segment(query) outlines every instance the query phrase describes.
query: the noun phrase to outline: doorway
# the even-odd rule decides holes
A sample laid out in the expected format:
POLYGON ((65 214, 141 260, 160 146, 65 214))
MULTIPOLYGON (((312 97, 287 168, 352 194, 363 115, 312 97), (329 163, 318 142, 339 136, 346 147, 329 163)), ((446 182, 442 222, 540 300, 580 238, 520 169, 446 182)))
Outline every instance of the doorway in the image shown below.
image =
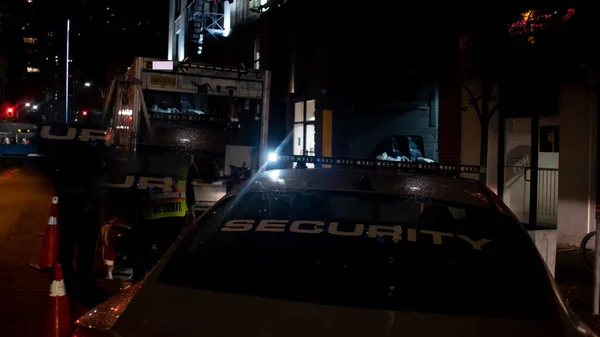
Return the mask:
POLYGON ((499 180, 502 187, 499 191, 503 200, 515 214, 524 225, 531 227, 556 228, 557 224, 559 166, 559 125, 557 116, 545 116, 541 117, 504 118, 504 137, 501 147, 503 147, 503 174, 499 180))
MULTIPOLYGON (((303 156, 315 156, 316 140, 316 104, 315 100, 295 102, 294 107, 293 145, 293 154, 303 156)), ((314 167, 314 164, 307 164, 307 167, 314 167)))

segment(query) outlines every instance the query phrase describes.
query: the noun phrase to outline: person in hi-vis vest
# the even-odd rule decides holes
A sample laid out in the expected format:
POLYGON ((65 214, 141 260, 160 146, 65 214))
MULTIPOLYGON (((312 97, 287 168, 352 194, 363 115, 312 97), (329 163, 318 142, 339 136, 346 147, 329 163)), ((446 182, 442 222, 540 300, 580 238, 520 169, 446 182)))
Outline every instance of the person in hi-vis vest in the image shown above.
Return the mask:
POLYGON ((195 220, 195 196, 192 181, 196 175, 193 155, 190 162, 173 180, 172 189, 168 191, 160 190, 153 190, 142 208, 142 220, 136 228, 136 246, 135 261, 133 273, 133 280, 138 281, 144 278, 147 269, 151 267, 156 261, 150 259, 152 247, 156 245, 156 257, 160 258, 176 240, 182 231, 183 227, 195 220))

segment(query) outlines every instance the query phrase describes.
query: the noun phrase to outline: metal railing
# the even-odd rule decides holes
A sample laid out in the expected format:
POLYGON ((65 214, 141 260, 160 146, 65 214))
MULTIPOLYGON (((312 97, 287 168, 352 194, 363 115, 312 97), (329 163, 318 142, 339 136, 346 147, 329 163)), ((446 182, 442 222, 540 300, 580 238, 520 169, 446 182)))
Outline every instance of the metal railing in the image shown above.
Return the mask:
MULTIPOLYGON (((538 168, 538 175, 537 198, 536 212, 538 220, 545 222, 555 222, 558 208, 558 188, 559 170, 548 168, 538 168)), ((520 166, 506 166, 505 170, 510 170, 510 176, 505 182, 505 191, 509 190, 518 193, 522 193, 522 199, 523 201, 522 210, 528 213, 529 209, 530 192, 529 185, 531 178, 531 168, 520 166)))
POLYGON ((537 206, 537 214, 543 216, 557 217, 558 201, 558 185, 559 173, 558 169, 539 168, 538 171, 537 206))
POLYGON ((217 13, 209 12, 204 14, 204 21, 205 19, 204 25, 208 31, 215 30, 223 31, 224 29, 224 14, 220 13, 217 13))
POLYGON ((190 2, 187 7, 187 20, 190 21, 194 20, 194 19, 196 15, 195 7, 196 5, 196 0, 195 0, 191 2, 190 2))
POLYGON ((198 8, 204 4, 197 2, 199 0, 193 0, 187 7, 187 21, 195 21, 201 22, 204 28, 209 31, 224 31, 224 13, 214 12, 204 12, 204 8, 198 8))

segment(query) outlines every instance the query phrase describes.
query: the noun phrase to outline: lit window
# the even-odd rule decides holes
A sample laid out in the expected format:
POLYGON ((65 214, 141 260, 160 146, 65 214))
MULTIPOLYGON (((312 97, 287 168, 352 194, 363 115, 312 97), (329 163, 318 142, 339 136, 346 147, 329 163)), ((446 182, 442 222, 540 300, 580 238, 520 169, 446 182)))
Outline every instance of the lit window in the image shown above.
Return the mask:
POLYGON ((27 0, 28 3, 32 3, 34 1, 32 0, 27 0))
MULTIPOLYGON (((315 112, 316 105, 315 100, 305 101, 295 102, 294 106, 293 151, 293 155, 315 156, 316 139, 315 112)), ((314 167, 314 164, 307 164, 307 167, 314 167)))
POLYGON ((23 39, 24 43, 29 44, 33 44, 37 42, 37 39, 32 37, 23 37, 23 39))
POLYGON ((27 67, 27 72, 30 73, 39 73, 40 71, 40 69, 39 68, 31 67, 27 67))

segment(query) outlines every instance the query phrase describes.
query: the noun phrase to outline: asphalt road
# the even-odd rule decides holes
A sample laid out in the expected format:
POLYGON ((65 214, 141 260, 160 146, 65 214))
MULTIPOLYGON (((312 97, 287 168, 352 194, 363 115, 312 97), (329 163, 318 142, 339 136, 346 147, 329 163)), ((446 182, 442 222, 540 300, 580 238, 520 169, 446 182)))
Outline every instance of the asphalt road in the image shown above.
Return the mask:
POLYGON ((45 311, 51 279, 49 274, 39 272, 29 267, 30 262, 37 262, 42 242, 42 238, 37 233, 44 232, 48 219, 52 194, 52 188, 50 182, 33 169, 22 165, 13 165, 9 166, 0 166, 0 336, 40 336, 44 325, 45 311))

